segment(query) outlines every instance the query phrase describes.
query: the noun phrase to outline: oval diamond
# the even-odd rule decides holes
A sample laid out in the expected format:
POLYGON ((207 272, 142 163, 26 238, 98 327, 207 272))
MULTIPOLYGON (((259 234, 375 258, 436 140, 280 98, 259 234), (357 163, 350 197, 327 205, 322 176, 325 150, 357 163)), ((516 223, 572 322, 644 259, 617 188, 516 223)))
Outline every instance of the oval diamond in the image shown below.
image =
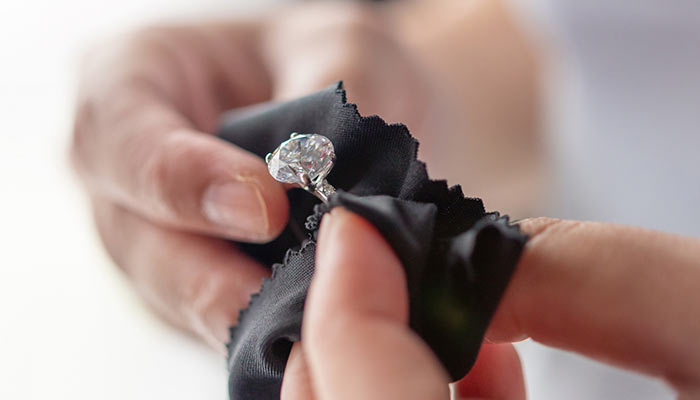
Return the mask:
POLYGON ((268 169, 273 178, 281 182, 298 184, 304 186, 304 176, 313 183, 325 178, 332 168, 335 157, 333 145, 327 137, 317 134, 292 134, 291 138, 280 145, 268 158, 268 169))

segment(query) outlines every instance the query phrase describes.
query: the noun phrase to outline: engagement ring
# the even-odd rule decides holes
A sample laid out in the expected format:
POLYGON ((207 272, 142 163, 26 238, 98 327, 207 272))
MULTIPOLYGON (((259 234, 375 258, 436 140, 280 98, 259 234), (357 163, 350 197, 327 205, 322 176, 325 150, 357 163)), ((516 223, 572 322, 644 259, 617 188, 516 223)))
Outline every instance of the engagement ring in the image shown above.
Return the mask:
POLYGON ((325 180, 333 167, 335 159, 334 146, 327 137, 317 134, 304 134, 292 133, 289 139, 281 143, 279 147, 265 157, 269 172, 274 179, 280 182, 295 184, 308 191, 324 202, 327 202, 329 197, 335 193, 335 188, 325 180))

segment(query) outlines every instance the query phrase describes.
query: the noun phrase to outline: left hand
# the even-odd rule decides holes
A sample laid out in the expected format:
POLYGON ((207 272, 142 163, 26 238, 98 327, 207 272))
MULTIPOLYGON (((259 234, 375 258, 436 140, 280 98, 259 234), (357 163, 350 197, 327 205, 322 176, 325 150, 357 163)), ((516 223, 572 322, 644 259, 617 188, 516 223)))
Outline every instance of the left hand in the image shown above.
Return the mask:
POLYGON ((264 101, 299 97, 342 79, 364 112, 381 114, 394 121, 419 121, 422 114, 423 76, 417 72, 405 51, 397 44, 389 25, 374 5, 351 2, 311 3, 296 4, 248 19, 151 27, 101 45, 87 58, 78 97, 72 148, 73 161, 92 201, 96 225, 108 253, 129 278, 142 297, 169 322, 200 337, 222 352, 240 309, 245 308, 269 270, 226 241, 232 239, 240 242, 263 243, 275 239, 288 221, 288 205, 284 187, 272 179, 262 158, 213 137, 221 111, 264 101))
MULTIPOLYGON (((396 255, 376 229, 362 218, 343 209, 335 209, 325 216, 319 234, 315 277, 309 291, 302 332, 304 342, 295 344, 289 358, 282 388, 282 399, 449 399, 448 375, 429 347, 408 327, 408 296, 403 269, 396 255)), ((525 399, 525 391, 518 357, 511 344, 485 345, 470 376, 473 382, 467 390, 461 390, 460 395, 493 398, 525 399)))

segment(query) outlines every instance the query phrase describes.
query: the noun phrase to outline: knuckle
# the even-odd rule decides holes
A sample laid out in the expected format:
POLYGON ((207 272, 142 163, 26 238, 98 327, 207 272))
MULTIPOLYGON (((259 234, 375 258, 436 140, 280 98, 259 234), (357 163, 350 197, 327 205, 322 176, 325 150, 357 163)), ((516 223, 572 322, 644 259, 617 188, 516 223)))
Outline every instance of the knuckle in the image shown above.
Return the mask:
POLYGON ((211 274, 200 273, 193 276, 192 279, 183 282, 180 288, 180 296, 185 313, 191 320, 198 320, 210 310, 215 302, 216 292, 216 279, 212 279, 211 274))
POLYGON ((184 133, 173 132, 167 136, 160 145, 156 146, 153 151, 145 156, 145 160, 139 174, 139 181, 135 190, 143 192, 137 194, 137 198, 148 199, 152 201, 151 208, 157 215, 161 215, 166 218, 173 218, 181 214, 186 208, 187 197, 175 196, 178 187, 187 181, 187 169, 183 167, 183 161, 187 160, 189 165, 191 161, 199 158, 199 152, 186 142, 184 133))
POLYGON ((557 250, 563 248, 575 248, 582 252, 581 244, 586 243, 586 239, 592 231, 606 228, 605 224, 541 217, 521 221, 520 227, 529 237, 523 254, 520 261, 520 265, 526 265, 526 269, 530 269, 530 274, 544 273, 544 266, 554 263, 558 264, 564 261, 560 258, 567 253, 557 250))
POLYGON ((130 241, 123 239, 128 237, 132 238, 135 232, 131 232, 129 221, 131 217, 127 212, 113 204, 100 199, 93 199, 93 213, 98 234, 105 249, 115 264, 122 270, 129 273, 129 266, 130 241))
POLYGON ((158 63, 151 62, 153 58, 164 58, 166 38, 172 38, 168 29, 160 27, 147 27, 121 36, 121 37, 102 41, 88 50, 81 61, 81 77, 79 85, 77 104, 73 116, 69 153, 73 166, 81 175, 90 171, 99 161, 99 155, 96 148, 99 144, 98 136, 109 136, 122 131, 124 117, 133 111, 134 93, 147 93, 158 91, 160 79, 168 73, 168 69, 160 68, 158 63), (108 135, 104 130, 112 131, 108 135))
POLYGON ((210 337, 217 328, 215 322, 223 317, 230 323, 235 322, 236 308, 223 301, 225 296, 225 278, 215 271, 205 269, 186 280, 182 280, 178 295, 181 306, 181 311, 192 330, 206 338, 210 337))
POLYGON ((171 78, 170 74, 174 73, 172 66, 177 64, 174 43, 182 42, 182 38, 184 29, 176 26, 148 26, 128 32, 117 37, 105 40, 89 52, 85 58, 82 69, 83 81, 82 93, 101 105, 113 104, 115 98, 119 98, 120 94, 131 90, 160 92, 164 90, 162 83, 165 79, 171 78))
POLYGON ((530 236, 530 240, 543 234, 556 227, 567 224, 576 224, 580 222, 576 221, 569 221, 556 218, 544 217, 534 217, 525 219, 519 222, 519 227, 530 236))
POLYGON ((137 180, 135 185, 136 197, 152 203, 148 205, 154 216, 161 218, 163 222, 174 221, 198 221, 201 217, 201 199, 211 180, 231 174, 235 167, 231 162, 229 157, 222 156, 222 149, 218 143, 205 136, 198 135, 186 129, 169 131, 159 139, 157 144, 145 155, 136 154, 134 165, 138 168, 135 174, 137 180), (139 159, 145 161, 138 163, 139 159))

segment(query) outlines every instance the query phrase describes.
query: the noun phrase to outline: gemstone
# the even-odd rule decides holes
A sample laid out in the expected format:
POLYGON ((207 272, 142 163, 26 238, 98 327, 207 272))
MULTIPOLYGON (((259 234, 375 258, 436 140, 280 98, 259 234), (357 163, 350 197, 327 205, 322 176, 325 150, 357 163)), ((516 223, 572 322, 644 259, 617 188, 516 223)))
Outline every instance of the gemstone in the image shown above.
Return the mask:
POLYGON ((292 134, 289 140, 285 141, 272 153, 267 157, 268 169, 273 178, 281 182, 298 184, 305 187, 310 183, 316 184, 323 180, 333 167, 335 157, 333 145, 327 137, 317 134, 292 134))

